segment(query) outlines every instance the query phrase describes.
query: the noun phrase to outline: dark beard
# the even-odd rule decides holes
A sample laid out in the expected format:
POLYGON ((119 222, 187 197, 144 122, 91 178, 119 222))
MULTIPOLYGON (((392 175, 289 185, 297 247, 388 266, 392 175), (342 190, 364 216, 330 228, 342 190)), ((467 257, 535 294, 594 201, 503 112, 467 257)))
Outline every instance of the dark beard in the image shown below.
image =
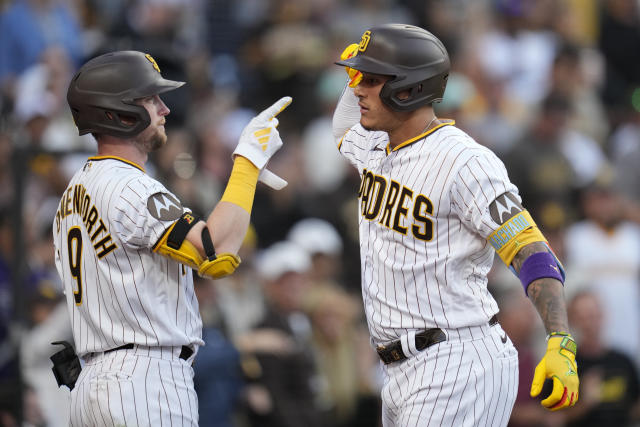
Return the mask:
POLYGON ((165 145, 167 139, 166 135, 160 132, 156 132, 149 141, 148 146, 149 144, 149 152, 157 151, 158 150, 163 146, 165 145))
POLYGON ((148 153, 153 152, 158 150, 165 145, 167 138, 166 134, 158 130, 152 135, 147 139, 143 140, 137 140, 136 143, 143 151, 148 153))

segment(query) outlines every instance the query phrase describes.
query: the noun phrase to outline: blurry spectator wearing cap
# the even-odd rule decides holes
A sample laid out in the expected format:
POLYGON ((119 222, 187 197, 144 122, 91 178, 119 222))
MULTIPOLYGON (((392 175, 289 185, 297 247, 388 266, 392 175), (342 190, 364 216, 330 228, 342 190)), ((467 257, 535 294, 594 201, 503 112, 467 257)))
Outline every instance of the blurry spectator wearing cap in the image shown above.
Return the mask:
POLYGON ((603 79, 603 59, 597 51, 580 47, 566 42, 558 50, 555 55, 549 77, 549 92, 558 92, 566 96, 571 106, 571 112, 568 123, 569 127, 596 141, 602 147, 609 132, 609 125, 606 119, 606 112, 597 91, 603 79), (602 118, 595 121, 594 118, 602 118))
POLYGON ((628 356, 609 347, 605 342, 605 337, 611 331, 603 326, 603 311, 597 295, 589 292, 579 292, 572 297, 568 305, 568 316, 571 327, 575 334, 580 349, 576 359, 581 380, 580 391, 580 399, 572 411, 567 411, 568 427, 614 426, 619 427, 631 426, 640 421, 640 380, 636 366, 628 356))
POLYGON ((614 179, 610 170, 605 170, 595 181, 581 191, 581 200, 585 219, 572 225, 567 230, 565 238, 566 266, 573 281, 568 283, 567 290, 588 287, 597 297, 602 305, 604 334, 602 338, 607 346, 625 353, 635 361, 636 366, 640 366, 640 225, 624 220, 621 199, 612 186, 614 179))
POLYGON ((343 247, 342 239, 334 226, 327 221, 317 218, 306 218, 295 223, 287 235, 288 240, 294 243, 307 252, 311 258, 312 262, 312 266, 309 273, 311 279, 315 285, 336 285, 339 278, 342 261, 340 257, 342 253, 343 247))
POLYGON ((258 336, 261 345, 253 350, 256 363, 248 370, 249 366, 245 365, 245 372, 249 377, 250 383, 247 389, 247 398, 250 418, 252 425, 264 427, 310 427, 327 425, 323 421, 317 405, 317 375, 310 342, 311 331, 309 319, 302 312, 303 296, 309 285, 307 273, 311 266, 311 261, 307 253, 293 243, 282 241, 274 244, 262 252, 257 260, 257 270, 264 283, 264 290, 267 302, 267 308, 264 318, 254 329, 249 336, 258 336), (271 339, 266 341, 265 335, 271 339))
POLYGON ((504 160, 513 183, 517 185, 523 197, 527 199, 532 213, 541 220, 541 226, 547 230, 559 228, 575 218, 577 213, 572 202, 577 188, 593 180, 597 172, 605 163, 605 157, 596 142, 569 129, 568 122, 571 112, 571 104, 565 95, 553 91, 541 103, 539 114, 534 120, 531 128, 506 156, 504 160))

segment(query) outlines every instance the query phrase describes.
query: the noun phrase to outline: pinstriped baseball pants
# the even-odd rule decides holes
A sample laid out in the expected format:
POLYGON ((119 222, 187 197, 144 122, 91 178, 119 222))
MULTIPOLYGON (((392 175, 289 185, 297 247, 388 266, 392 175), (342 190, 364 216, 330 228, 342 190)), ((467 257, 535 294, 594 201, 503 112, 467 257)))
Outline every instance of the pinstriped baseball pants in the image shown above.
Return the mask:
MULTIPOLYGON (((491 427, 507 425, 516 397, 518 386, 518 353, 499 324, 491 327, 487 325, 454 329, 443 329, 447 336, 447 340, 416 353, 404 361, 384 366, 385 382, 382 391, 382 415, 384 427, 470 426, 491 427)), ((410 354, 411 349, 407 349, 404 354, 410 354)))
POLYGON ((137 347, 129 350, 120 350, 85 358, 86 363, 71 394, 71 426, 80 427, 91 426, 198 426, 198 403, 193 384, 192 356, 188 362, 179 358, 180 347, 137 347))

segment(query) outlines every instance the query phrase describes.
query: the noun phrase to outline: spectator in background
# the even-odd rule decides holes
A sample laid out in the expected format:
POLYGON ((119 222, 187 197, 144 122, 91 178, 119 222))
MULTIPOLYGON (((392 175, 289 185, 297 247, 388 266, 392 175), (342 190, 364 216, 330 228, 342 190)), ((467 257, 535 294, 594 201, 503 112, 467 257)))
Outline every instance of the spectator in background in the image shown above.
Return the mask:
POLYGON ((15 346, 15 338, 12 333, 11 320, 21 314, 14 303, 15 299, 12 292, 15 288, 12 281, 12 264, 14 260, 14 253, 15 249, 12 237, 12 222, 9 208, 0 205, 0 425, 16 425, 21 405, 21 396, 15 391, 20 389, 20 374, 18 357, 15 346))
POLYGON ((52 373, 50 356, 63 347, 50 345, 52 341, 72 341, 71 325, 69 319, 66 304, 62 297, 60 284, 43 279, 36 283, 28 302, 29 318, 29 327, 22 336, 20 345, 21 369, 26 386, 33 392, 33 399, 28 400, 32 408, 29 412, 42 418, 40 423, 48 427, 64 427, 69 425, 70 393, 68 387, 59 387, 52 373))
POLYGON ((239 352, 229 338, 227 328, 220 310, 213 280, 199 277, 194 274, 194 287, 203 321, 203 339, 206 344, 199 350, 197 359, 194 363, 194 387, 198 395, 199 417, 199 425, 203 427, 232 427, 235 414, 237 409, 243 383, 239 352))
POLYGON ((239 251, 239 255, 243 262, 233 275, 223 280, 215 282, 216 291, 219 301, 219 305, 230 336, 243 351, 251 353, 253 349, 247 347, 260 341, 248 333, 263 319, 265 311, 265 300, 261 282, 256 271, 255 260, 255 252, 257 248, 257 237, 254 226, 250 225, 247 234, 239 251))
POLYGON ((47 48, 43 51, 37 63, 27 68, 17 79, 15 87, 15 101, 14 116, 24 129, 23 135, 33 148, 40 147, 51 150, 63 150, 92 147, 95 143, 91 137, 79 137, 71 115, 66 102, 66 94, 69 82, 72 76, 71 71, 74 67, 65 51, 57 46, 47 48))
POLYGON ((557 43, 557 37, 545 28, 545 22, 536 22, 534 11, 542 3, 524 0, 490 1, 494 8, 491 17, 494 21, 487 31, 477 37, 474 51, 480 66, 492 81, 503 81, 508 98, 514 98, 529 106, 535 106, 543 99, 557 43))
POLYGON ((342 253, 343 247, 342 239, 333 225, 327 221, 317 218, 306 218, 295 223, 290 230, 287 236, 287 239, 297 245, 311 257, 312 265, 309 273, 309 277, 314 287, 340 287, 340 258, 342 253))
POLYGON ((597 84, 601 83, 602 76, 599 63, 602 59, 598 54, 569 43, 566 43, 560 47, 555 56, 549 77, 549 92, 559 93, 567 98, 571 106, 568 124, 570 128, 596 141, 602 147, 609 132, 607 120, 594 120, 595 117, 606 118, 606 113, 596 89, 597 84), (591 69, 590 73, 586 72, 588 65, 591 69))
POLYGON ((309 286, 307 274, 311 265, 311 260, 305 252, 292 243, 281 241, 272 245, 259 256, 257 268, 260 275, 264 280, 264 290, 267 302, 267 309, 263 320, 254 328, 253 333, 269 332, 279 339, 278 351, 266 352, 260 349, 254 353, 257 364, 252 380, 248 386, 247 395, 251 425, 258 427, 318 427, 327 425, 317 405, 318 387, 317 373, 310 343, 311 335, 311 325, 309 319, 303 312, 303 298, 309 286))
POLYGON ((543 229, 556 227, 576 217, 576 213, 572 211, 572 201, 576 178, 570 163, 563 154, 560 148, 560 137, 566 126, 570 107, 566 97, 550 95, 541 104, 540 110, 527 134, 513 148, 504 159, 509 175, 513 182, 519 189, 522 197, 528 201, 528 208, 535 217, 539 219, 543 229))
POLYGON ((628 356, 609 347, 603 338, 612 331, 605 327, 602 308, 597 296, 589 292, 579 292, 571 299, 568 305, 569 322, 580 347, 576 360, 581 380, 580 398, 574 409, 566 412, 569 427, 594 427, 609 426, 624 427, 633 425, 640 420, 640 380, 636 366, 628 356))
POLYGON ((636 366, 640 368, 640 225, 624 220, 621 200, 612 187, 613 177, 611 173, 603 172, 599 178, 581 191, 581 204, 585 219, 572 225, 567 230, 565 238, 566 264, 570 280, 566 289, 587 288, 596 295, 601 305, 603 314, 603 330, 607 332, 602 337, 606 347, 618 350, 634 360, 636 366))
POLYGON ((14 79, 30 67, 37 63, 47 48, 57 46, 62 49, 74 64, 79 64, 84 57, 82 42, 82 34, 77 20, 67 2, 59 0, 17 0, 12 2, 4 12, 0 13, 0 87, 12 97, 14 79))
POLYGON ((323 385, 320 397, 323 405, 330 415, 329 419, 335 422, 330 426, 353 427, 358 425, 370 426, 378 409, 378 388, 374 381, 379 359, 371 348, 359 300, 347 293, 341 279, 341 265, 343 246, 342 239, 333 225, 327 221, 317 218, 306 218, 294 224, 287 236, 289 240, 308 253, 312 262, 309 274, 311 286, 304 299, 305 310, 308 314, 311 321, 313 347, 323 385))
MULTIPOLYGON (((609 143, 611 150, 613 166, 616 172, 616 177, 615 188, 633 205, 635 205, 635 210, 640 211, 640 169, 637 165, 640 165, 640 96, 638 96, 637 103, 635 109, 629 108, 627 113, 625 122, 621 124, 611 136, 609 143)), ((633 217, 635 221, 640 223, 640 212, 633 217)))
POLYGON ((361 317, 360 302, 338 287, 325 285, 314 288, 306 298, 305 306, 311 320, 313 348, 323 386, 320 395, 321 402, 327 413, 326 427, 372 427, 376 425, 377 415, 380 411, 379 396, 380 387, 376 382, 376 372, 380 369, 377 355, 370 346, 366 326, 360 321, 361 317))
POLYGON ((640 86, 640 62, 637 56, 631 52, 640 52, 640 18, 637 0, 603 0, 602 4, 598 45, 606 61, 606 76, 602 93, 603 101, 608 108, 611 124, 615 127, 620 119, 620 114, 625 111, 631 100, 632 91, 640 86))
POLYGON ((592 181, 605 162, 604 156, 597 144, 592 140, 570 130, 567 122, 572 113, 569 99, 561 93, 552 92, 542 101, 539 112, 530 129, 505 157, 505 163, 513 183, 517 185, 522 195, 528 202, 529 210, 540 220, 542 229, 555 229, 575 219, 578 213, 574 208, 575 191, 578 187, 592 181))

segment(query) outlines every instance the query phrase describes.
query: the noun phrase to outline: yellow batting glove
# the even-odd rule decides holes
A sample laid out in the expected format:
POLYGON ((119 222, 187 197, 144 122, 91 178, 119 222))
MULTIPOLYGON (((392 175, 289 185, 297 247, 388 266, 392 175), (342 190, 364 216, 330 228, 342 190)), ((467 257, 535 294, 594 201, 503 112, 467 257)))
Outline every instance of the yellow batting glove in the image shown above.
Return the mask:
MULTIPOLYGON (((362 73, 359 71, 349 67, 345 67, 350 79, 349 83, 349 87, 354 87, 358 85, 362 79, 362 73)), ((354 43, 347 46, 341 55, 341 60, 345 60, 357 55, 359 44, 354 43)))
POLYGON ((548 341, 547 349, 546 353, 536 368, 535 371, 530 393, 531 397, 535 397, 539 395, 547 378, 553 379, 553 388, 551 394, 545 399, 541 401, 541 405, 550 410, 554 411, 575 405, 578 399, 579 389, 579 381, 575 359, 577 347, 575 342, 571 336, 567 334, 556 334, 552 333, 548 341))

